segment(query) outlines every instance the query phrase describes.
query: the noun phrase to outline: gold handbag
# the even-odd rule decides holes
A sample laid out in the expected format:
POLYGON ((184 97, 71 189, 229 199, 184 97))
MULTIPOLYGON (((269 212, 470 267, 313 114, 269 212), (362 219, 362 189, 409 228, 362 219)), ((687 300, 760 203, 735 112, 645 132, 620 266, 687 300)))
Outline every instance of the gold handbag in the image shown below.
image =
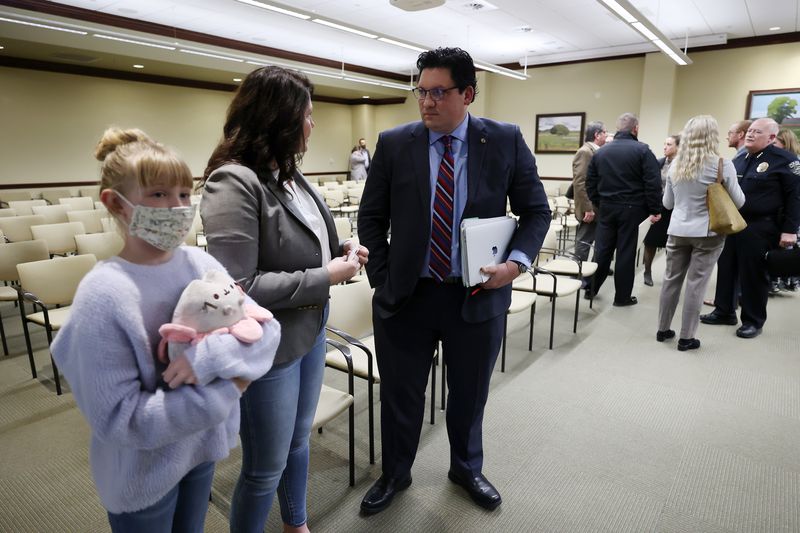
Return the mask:
POLYGON ((716 182, 708 186, 707 193, 707 206, 709 214, 709 230, 719 235, 728 235, 738 233, 748 226, 736 207, 724 186, 722 173, 723 159, 720 158, 718 166, 717 178, 716 182))

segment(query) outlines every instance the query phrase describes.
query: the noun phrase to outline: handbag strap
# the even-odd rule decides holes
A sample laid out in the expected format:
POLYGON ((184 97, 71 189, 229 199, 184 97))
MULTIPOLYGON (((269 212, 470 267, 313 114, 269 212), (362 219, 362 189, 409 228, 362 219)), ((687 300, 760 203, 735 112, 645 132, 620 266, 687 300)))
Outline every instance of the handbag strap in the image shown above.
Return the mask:
POLYGON ((718 162, 718 166, 716 183, 721 184, 722 184, 723 180, 723 158, 720 158, 718 162))

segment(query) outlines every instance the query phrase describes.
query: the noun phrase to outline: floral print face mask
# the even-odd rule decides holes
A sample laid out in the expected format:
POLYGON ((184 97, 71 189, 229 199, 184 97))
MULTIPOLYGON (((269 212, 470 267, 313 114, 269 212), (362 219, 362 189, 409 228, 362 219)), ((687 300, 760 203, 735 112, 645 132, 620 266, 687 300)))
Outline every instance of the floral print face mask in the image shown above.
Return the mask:
POLYGON ((137 237, 163 251, 172 251, 183 243, 192 227, 197 205, 192 205, 183 207, 162 208, 137 205, 133 204, 119 192, 115 191, 118 196, 133 209, 128 229, 129 234, 137 237))

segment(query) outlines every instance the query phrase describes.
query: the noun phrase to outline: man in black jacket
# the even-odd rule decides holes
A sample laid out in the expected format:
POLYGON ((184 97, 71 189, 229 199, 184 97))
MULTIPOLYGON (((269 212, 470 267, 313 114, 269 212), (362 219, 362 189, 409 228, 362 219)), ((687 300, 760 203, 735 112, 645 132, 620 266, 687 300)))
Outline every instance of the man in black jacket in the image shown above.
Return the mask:
POLYGON ((638 119, 633 113, 625 113, 617 119, 617 131, 612 142, 596 152, 590 163, 586 180, 586 189, 590 200, 596 206, 600 206, 601 214, 596 232, 595 259, 598 265, 594 287, 598 291, 608 275, 612 257, 616 249, 616 259, 614 279, 615 287, 614 306, 627 306, 637 304, 637 299, 631 295, 634 279, 636 245, 639 224, 649 216, 652 224, 660 219, 662 190, 659 167, 655 156, 647 145, 638 141, 638 119))

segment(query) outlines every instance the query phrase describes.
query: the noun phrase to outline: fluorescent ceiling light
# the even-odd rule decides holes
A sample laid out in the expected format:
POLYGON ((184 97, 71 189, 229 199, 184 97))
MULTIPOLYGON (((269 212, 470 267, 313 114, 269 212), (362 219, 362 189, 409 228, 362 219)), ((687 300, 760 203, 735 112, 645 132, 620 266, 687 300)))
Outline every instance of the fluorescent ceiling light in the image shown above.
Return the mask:
POLYGON ((3 17, 0 17, 0 21, 7 22, 29 26, 45 29, 53 30, 82 35, 87 35, 88 32, 43 24, 24 21, 16 19, 11 19, 3 17))
POLYGON ((143 69, 144 67, 144 65, 139 64, 135 64, 134 63, 133 68, 139 69, 143 69))
POLYGON ((304 20, 307 20, 311 18, 310 16, 297 12, 275 6, 271 5, 255 0, 237 0, 238 2, 260 8, 268 10, 282 14, 287 15, 304 20))
POLYGON ((495 73, 506 76, 516 79, 520 80, 524 80, 528 79, 528 76, 499 66, 476 61, 474 63, 476 67, 495 73))
POLYGON ((379 37, 378 40, 379 41, 396 46, 405 48, 419 52, 424 52, 428 50, 428 49, 409 44, 384 37, 379 37))
POLYGON ((378 36, 374 34, 346 26, 322 19, 315 18, 311 21, 319 24, 351 33, 372 39, 376 39, 378 36))
POLYGON ((174 50, 177 49, 173 46, 169 46, 130 39, 117 37, 101 34, 94 34, 94 37, 127 43, 141 45, 156 48, 168 50, 174 50))
POLYGON ((218 59, 236 62, 244 62, 244 60, 242 59, 225 56, 212 53, 198 51, 185 49, 180 49, 179 51, 184 53, 201 56, 218 59))
POLYGON ((620 18, 630 25, 633 30, 637 31, 679 65, 684 66, 692 63, 692 60, 676 46, 651 22, 626 0, 596 0, 612 11, 620 18))
POLYGON ((301 70, 302 73, 318 76, 326 77, 336 79, 343 79, 343 76, 340 74, 333 74, 315 71, 309 70, 301 70))
POLYGON ((778 26, 774 26, 769 28, 770 31, 777 31, 781 29, 782 28, 778 26))

